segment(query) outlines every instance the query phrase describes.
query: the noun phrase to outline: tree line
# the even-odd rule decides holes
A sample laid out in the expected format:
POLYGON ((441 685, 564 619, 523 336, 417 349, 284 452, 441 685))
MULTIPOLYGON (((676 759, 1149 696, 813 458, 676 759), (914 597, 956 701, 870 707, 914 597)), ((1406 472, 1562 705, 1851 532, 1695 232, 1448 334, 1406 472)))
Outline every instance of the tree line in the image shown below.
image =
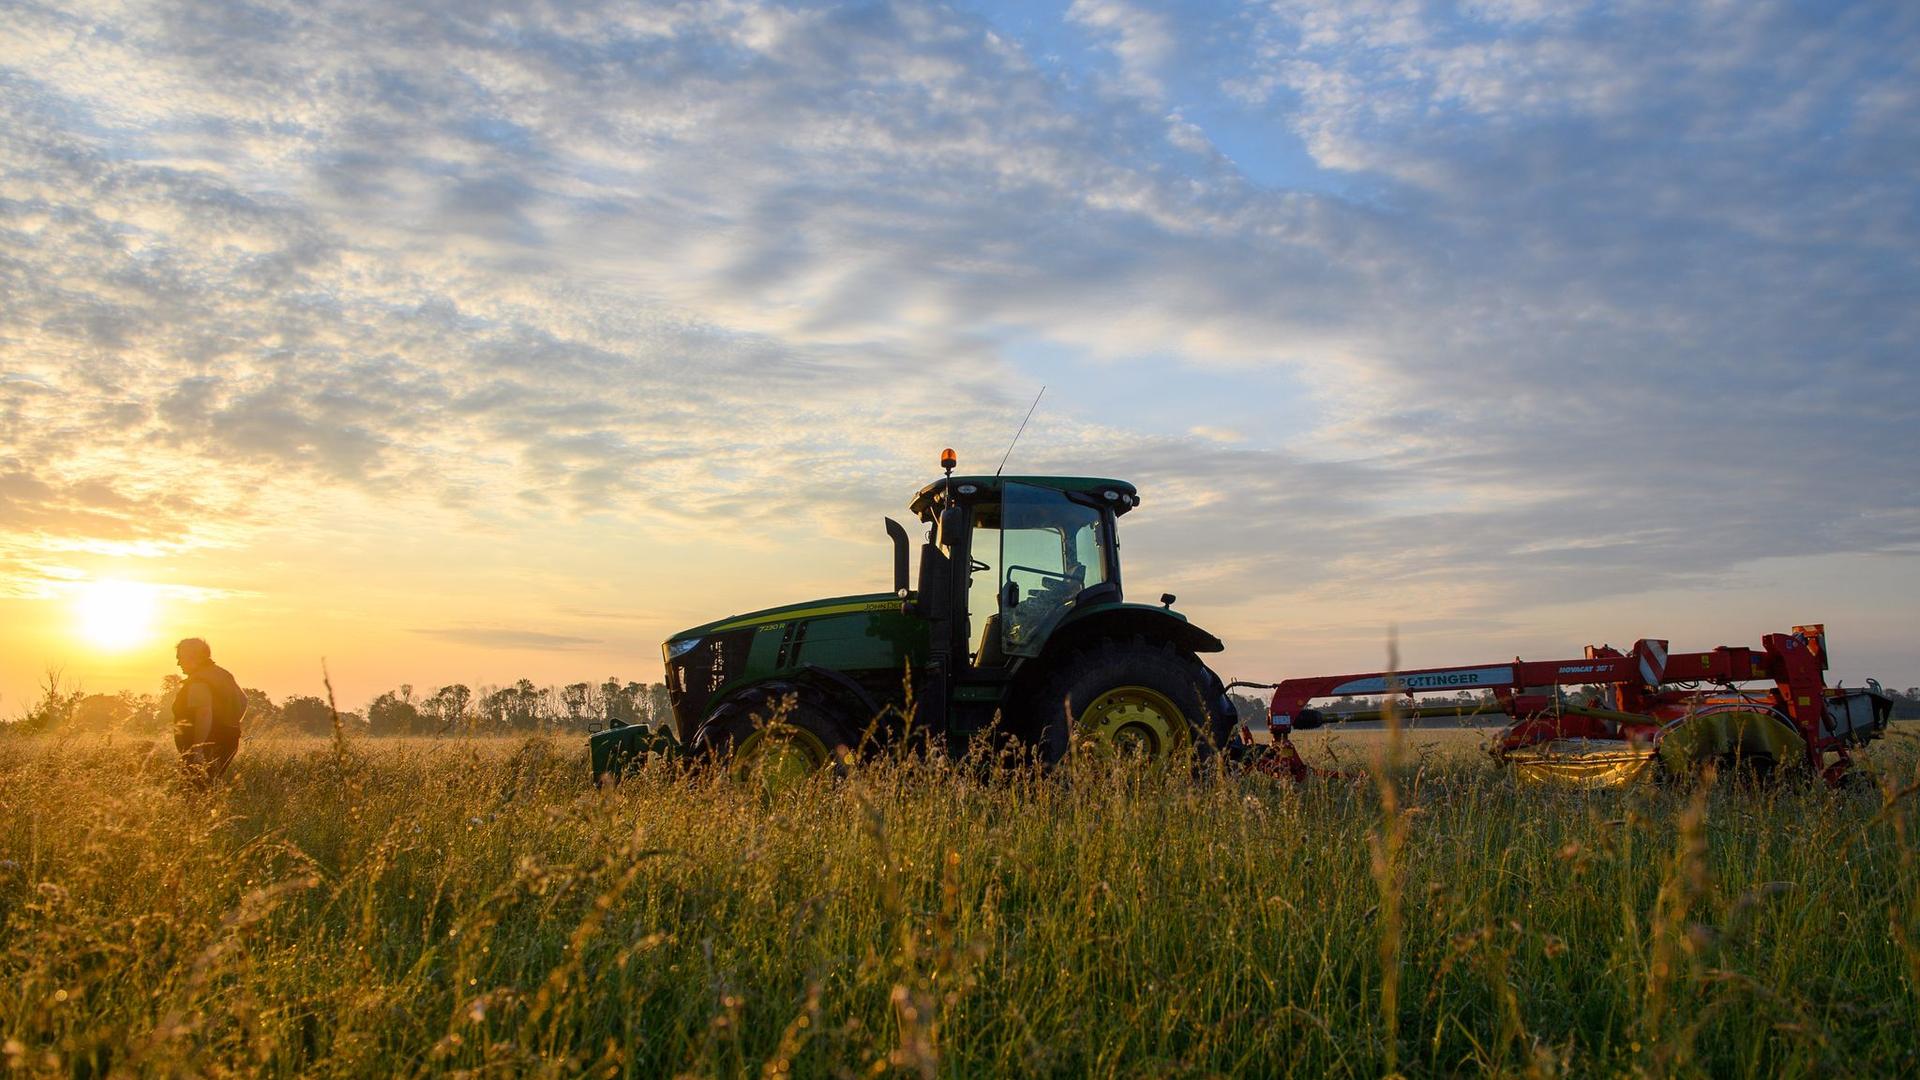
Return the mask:
MULTIPOLYGON (((336 716, 342 730, 349 735, 396 736, 527 733, 545 730, 583 732, 610 722, 661 724, 671 719, 667 687, 610 677, 602 682, 539 686, 524 677, 506 685, 449 684, 421 694, 409 683, 381 693, 359 710, 339 709, 336 716)), ((156 736, 172 730, 171 703, 182 681, 178 675, 166 675, 156 693, 90 693, 66 683, 60 670, 50 670, 40 684, 38 701, 5 725, 24 732, 107 733, 156 736)), ((250 734, 276 732, 331 736, 337 711, 323 696, 295 695, 276 701, 263 690, 248 687, 249 709, 245 726, 250 734)))
MULTIPOLYGON (((524 677, 506 685, 449 684, 422 694, 408 683, 379 694, 359 710, 339 710, 337 719, 346 734, 382 736, 525 733, 545 730, 583 732, 610 722, 670 724, 671 710, 666 686, 609 678, 601 682, 539 686, 524 677)), ((0 720, 0 727, 30 732, 113 733, 160 735, 172 729, 170 704, 182 681, 178 675, 165 676, 157 693, 91 693, 67 685, 58 669, 48 671, 39 689, 39 701, 10 721, 0 720)), ((262 689, 244 688, 250 700, 247 731, 332 735, 336 711, 324 697, 297 694, 276 702, 262 689)), ((1461 691, 1451 697, 1427 696, 1424 703, 1457 705, 1462 713, 1498 720, 1500 713, 1489 692, 1461 691)), ((1230 699, 1241 719, 1257 729, 1266 726, 1269 701, 1264 698, 1232 693, 1230 699)), ((1895 719, 1920 719, 1920 686, 1888 691, 1895 719)), ((1331 716, 1380 708, 1380 698, 1346 696, 1315 707, 1331 716)))

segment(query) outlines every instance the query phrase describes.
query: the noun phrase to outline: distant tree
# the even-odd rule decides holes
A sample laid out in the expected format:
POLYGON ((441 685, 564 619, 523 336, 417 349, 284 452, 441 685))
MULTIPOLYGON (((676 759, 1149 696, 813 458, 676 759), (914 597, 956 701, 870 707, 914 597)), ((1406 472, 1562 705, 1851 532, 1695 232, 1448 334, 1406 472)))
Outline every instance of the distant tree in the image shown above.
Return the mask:
POLYGON ((529 680, 521 679, 510 685, 498 689, 488 695, 486 711, 490 727, 501 730, 520 730, 532 727, 536 707, 537 691, 529 680))
POLYGON ((1246 695, 1229 693, 1229 698, 1239 720, 1257 730, 1267 727, 1270 715, 1269 703, 1263 699, 1246 695))
POLYGON ((510 712, 510 694, 506 689, 483 686, 479 688, 473 711, 473 728, 482 731, 502 730, 507 726, 507 718, 510 712))
POLYGON ((404 684, 396 690, 385 692, 377 697, 369 704, 366 714, 369 733, 375 735, 408 735, 422 733, 427 729, 427 722, 413 700, 413 686, 404 684))
POLYGON ((129 707, 120 725, 122 730, 131 735, 156 736, 171 732, 175 722, 172 708, 175 696, 183 681, 178 674, 167 674, 160 679, 158 694, 144 694, 124 693, 125 702, 129 707))
POLYGON ((594 689, 591 684, 583 682, 568 685, 562 689, 560 697, 567 723, 575 727, 584 726, 593 704, 594 689))
POLYGON ((76 701, 69 720, 70 729, 77 732, 106 732, 117 728, 125 718, 123 704, 116 695, 98 694, 86 694, 76 701))
POLYGON ((645 685, 639 696, 645 703, 645 711, 647 720, 656 727, 672 724, 672 712, 671 701, 668 689, 663 683, 645 685))
MULTIPOLYGON (((283 722, 302 734, 327 736, 333 734, 333 711, 324 699, 310 696, 294 696, 285 700, 280 709, 283 722)), ((344 713, 341 718, 344 726, 348 716, 344 713)))
POLYGON ((169 732, 174 724, 171 708, 172 700, 170 696, 124 692, 122 696, 127 708, 126 713, 120 724, 120 730, 126 734, 138 736, 156 736, 169 732))
POLYGON ((242 688, 248 700, 248 710, 245 725, 249 730, 256 730, 273 725, 280 719, 280 709, 266 692, 257 688, 242 688))
POLYGON ((599 686, 599 697, 601 708, 600 719, 607 721, 618 721, 622 723, 636 723, 633 694, 628 688, 636 685, 629 683, 624 685, 615 677, 610 676, 599 686))
POLYGON ((473 698, 473 692, 464 684, 454 684, 438 688, 425 702, 426 711, 433 721, 436 733, 457 729, 464 729, 470 726, 469 707, 473 698))
POLYGON ((511 688, 509 726, 516 730, 531 730, 538 726, 542 716, 541 690, 527 678, 520 678, 511 688))
POLYGON ((485 692, 480 699, 477 711, 482 728, 503 731, 518 731, 531 730, 538 726, 543 714, 542 691, 529 680, 522 677, 512 685, 485 692))
POLYGON ((19 721, 25 730, 32 732, 46 732, 66 727, 72 720, 75 712, 86 695, 82 690, 65 688, 64 668, 50 667, 45 670, 42 682, 40 700, 23 715, 19 721))
POLYGON ((1910 687, 1903 691, 1886 690, 1893 706, 1893 717, 1899 719, 1920 719, 1920 687, 1910 687))

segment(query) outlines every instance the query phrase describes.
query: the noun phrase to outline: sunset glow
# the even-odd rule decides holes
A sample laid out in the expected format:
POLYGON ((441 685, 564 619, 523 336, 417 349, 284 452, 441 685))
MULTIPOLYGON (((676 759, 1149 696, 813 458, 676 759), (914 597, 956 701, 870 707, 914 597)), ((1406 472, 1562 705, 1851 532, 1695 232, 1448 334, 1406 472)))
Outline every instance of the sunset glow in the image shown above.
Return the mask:
POLYGON ((73 606, 79 631, 87 643, 102 651, 121 652, 153 643, 154 623, 158 609, 157 590, 149 585, 121 580, 105 580, 87 583, 76 591, 73 606))

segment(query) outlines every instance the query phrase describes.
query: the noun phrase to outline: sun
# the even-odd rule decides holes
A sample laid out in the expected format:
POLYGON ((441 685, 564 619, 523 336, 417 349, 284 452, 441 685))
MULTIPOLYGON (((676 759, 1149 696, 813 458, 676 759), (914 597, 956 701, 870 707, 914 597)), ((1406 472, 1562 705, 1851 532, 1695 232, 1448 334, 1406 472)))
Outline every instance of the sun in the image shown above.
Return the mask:
POLYGON ((148 584, 117 580, 99 580, 82 585, 75 596, 74 607, 80 632, 91 644, 103 650, 122 651, 147 643, 153 637, 155 617, 158 609, 158 588, 148 584))

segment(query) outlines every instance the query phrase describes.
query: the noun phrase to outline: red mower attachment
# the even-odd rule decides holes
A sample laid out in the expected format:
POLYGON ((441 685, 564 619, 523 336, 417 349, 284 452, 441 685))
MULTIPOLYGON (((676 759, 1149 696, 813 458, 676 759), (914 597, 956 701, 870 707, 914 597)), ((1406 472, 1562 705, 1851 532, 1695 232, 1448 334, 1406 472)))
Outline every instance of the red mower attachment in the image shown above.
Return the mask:
POLYGON ((1333 717, 1309 706, 1317 699, 1353 695, 1407 698, 1396 712, 1403 717, 1458 715, 1459 704, 1420 705, 1417 695, 1490 690, 1491 706, 1510 721, 1492 751, 1524 780, 1582 787, 1618 786, 1648 776, 1692 774, 1708 767, 1756 778, 1801 771, 1836 785, 1852 766, 1850 752, 1883 734, 1892 704, 1871 679, 1865 689, 1828 688, 1823 681, 1828 662, 1824 625, 1814 624, 1763 636, 1760 647, 1723 646, 1704 652, 1670 653, 1665 639, 1641 639, 1625 654, 1606 645, 1587 647, 1581 659, 1497 662, 1453 667, 1289 679, 1275 685, 1269 716, 1274 750, 1257 761, 1260 770, 1301 780, 1313 773, 1290 743, 1290 733, 1341 719, 1376 718, 1379 711, 1333 717), (1590 687, 1586 700, 1570 700, 1563 687, 1590 687), (1743 690, 1740 685, 1765 682, 1772 686, 1743 690))

